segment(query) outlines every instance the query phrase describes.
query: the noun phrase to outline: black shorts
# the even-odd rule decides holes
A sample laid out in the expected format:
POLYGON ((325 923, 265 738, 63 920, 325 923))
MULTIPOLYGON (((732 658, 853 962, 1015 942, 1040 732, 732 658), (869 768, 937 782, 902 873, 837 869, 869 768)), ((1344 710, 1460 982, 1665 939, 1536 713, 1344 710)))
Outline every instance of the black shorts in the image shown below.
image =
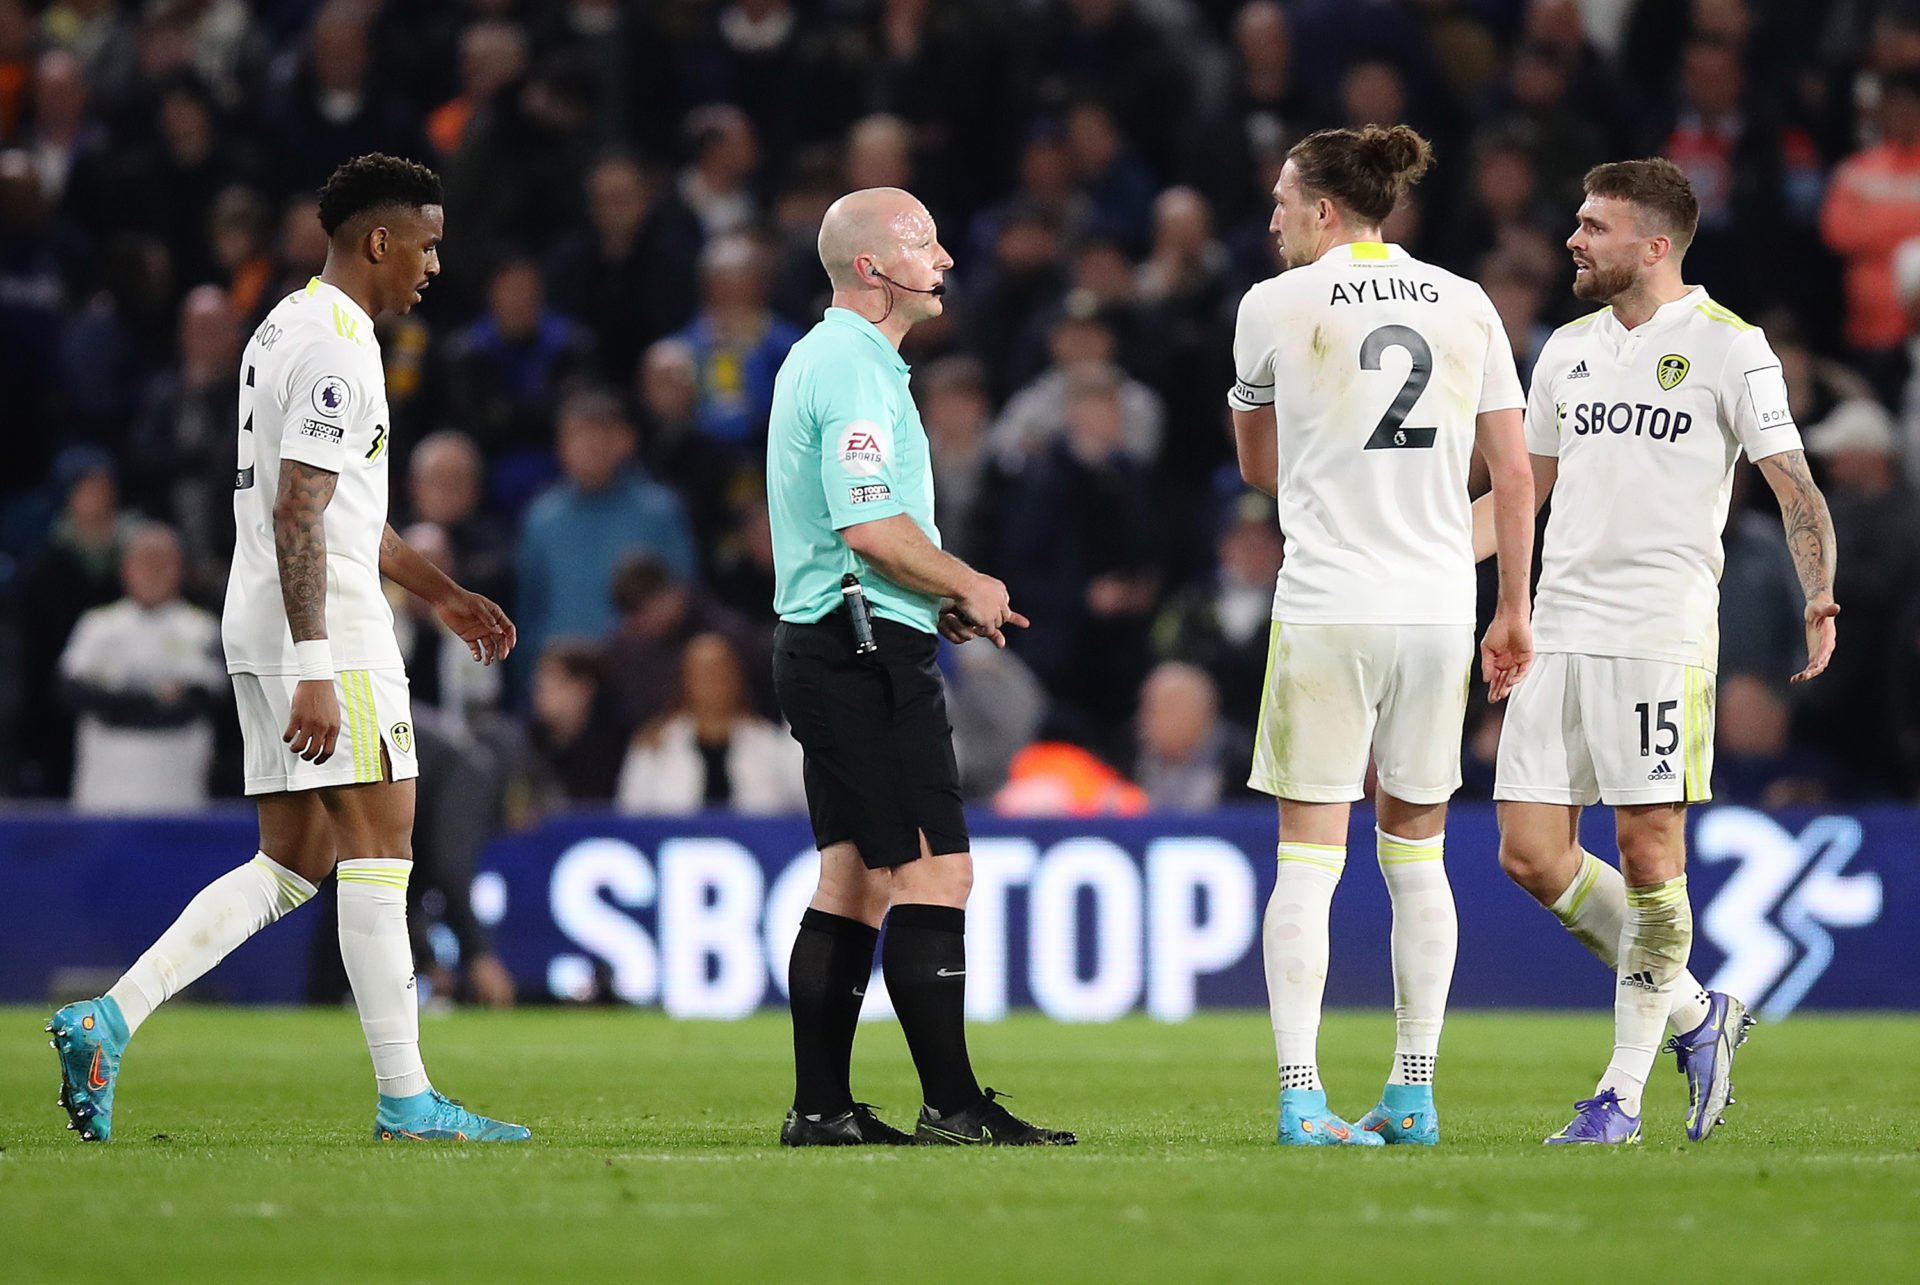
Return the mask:
POLYGON ((969 847, 942 678, 936 666, 937 637, 877 616, 872 623, 878 650, 864 655, 855 652, 849 623, 842 610, 814 624, 779 623, 774 638, 773 675, 779 706, 804 754, 804 780, 815 841, 820 848, 851 840, 869 869, 897 867, 920 857, 919 835, 924 832, 932 855, 966 852, 969 847))

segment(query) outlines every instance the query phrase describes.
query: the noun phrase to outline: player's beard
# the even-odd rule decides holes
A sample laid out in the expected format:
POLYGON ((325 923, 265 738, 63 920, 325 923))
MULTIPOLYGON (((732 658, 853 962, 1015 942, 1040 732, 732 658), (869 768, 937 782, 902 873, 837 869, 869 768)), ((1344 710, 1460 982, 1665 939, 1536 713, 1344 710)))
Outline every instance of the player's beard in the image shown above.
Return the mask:
POLYGON ((1277 237, 1283 271, 1304 266, 1314 261, 1312 249, 1313 238, 1308 228, 1302 228, 1294 235, 1288 236, 1284 227, 1277 237))
POLYGON ((1584 276, 1576 274, 1572 287, 1573 294, 1579 299, 1606 302, 1631 289, 1637 284, 1637 277, 1631 266, 1607 267, 1593 260, 1584 276))

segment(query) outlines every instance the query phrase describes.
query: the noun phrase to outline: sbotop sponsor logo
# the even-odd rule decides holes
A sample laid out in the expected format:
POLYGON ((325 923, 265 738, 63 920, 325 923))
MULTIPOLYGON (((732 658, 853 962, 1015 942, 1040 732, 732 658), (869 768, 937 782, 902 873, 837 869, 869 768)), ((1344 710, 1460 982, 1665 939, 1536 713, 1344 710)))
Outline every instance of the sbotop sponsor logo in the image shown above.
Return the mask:
POLYGON ((1865 928, 1878 922, 1884 906, 1884 888, 1879 874, 1845 869, 1861 849, 1864 835, 1860 821, 1848 816, 1819 816, 1796 834, 1761 812, 1726 806, 1703 814, 1691 845, 1696 862, 1737 864, 1734 873, 1696 917, 1701 934, 1725 954, 1725 961, 1708 985, 1744 997, 1759 1016, 1776 1020, 1792 1012, 1833 962, 1839 947, 1833 932, 1865 928))
MULTIPOLYGON (((1161 1020, 1181 1020, 1202 1004, 1262 1004, 1259 958, 1260 862, 1272 859, 1246 839, 1147 830, 1120 835, 1072 834, 1046 841, 1010 836, 976 838, 974 890, 968 908, 968 1012, 976 1020, 993 1020, 1026 1003, 1058 1021, 1106 1021, 1140 1010, 1161 1020)), ((578 838, 541 869, 545 888, 524 877, 512 885, 522 904, 509 908, 509 882, 498 873, 482 874, 475 886, 475 910, 510 936, 509 909, 525 933, 528 915, 551 924, 537 965, 555 995, 584 997, 604 978, 617 998, 692 1018, 735 1018, 784 999, 787 955, 817 878, 817 854, 773 855, 749 836, 691 833, 640 843, 614 836, 578 838)), ((1846 934, 1877 923, 1885 898, 1880 875, 1846 868, 1862 848, 1862 823, 1848 816, 1817 816, 1796 833, 1760 812, 1723 806, 1701 811, 1691 849, 1697 867, 1695 969, 1714 987, 1738 994, 1769 1020, 1791 1013, 1846 947, 1846 934)), ((1608 979, 1544 916, 1491 869, 1458 872, 1463 909, 1493 914, 1512 931, 1464 933, 1457 991, 1470 1003, 1476 975, 1531 979, 1499 1002, 1600 1003, 1611 990, 1608 979)), ((1336 905, 1336 939, 1357 934, 1385 943, 1385 925, 1336 905)), ((876 973, 867 992, 866 1017, 890 1015, 883 979, 876 973)), ((1454 847, 1450 865, 1471 862, 1490 836, 1454 847)))
MULTIPOLYGON (((968 908, 968 1014, 977 1021, 998 1019, 1010 1008, 1010 978, 1016 969, 1038 1009, 1061 1021, 1106 1021, 1141 1008, 1163 1020, 1180 1020, 1195 1011, 1199 978, 1239 962, 1256 945, 1255 876, 1243 851, 1212 836, 1150 841, 1143 863, 1111 840, 1087 835, 1043 846, 1018 838, 981 839, 974 846, 974 885, 968 908), (1024 930, 1015 941, 1008 911, 1017 894, 1024 910, 1024 930)), ((621 838, 590 838, 571 845, 553 866, 547 894, 554 924, 577 949, 554 955, 546 965, 546 984, 557 995, 585 995, 603 963, 617 997, 683 1017, 737 1018, 786 993, 786 960, 817 879, 818 854, 801 852, 769 879, 764 863, 738 841, 716 837, 685 837, 662 842, 655 858, 621 838)), ((475 883, 475 907, 483 919, 497 921, 507 912, 505 884, 485 873, 475 883)), ((890 1015, 883 979, 876 970, 862 1013, 869 1018, 890 1015)))

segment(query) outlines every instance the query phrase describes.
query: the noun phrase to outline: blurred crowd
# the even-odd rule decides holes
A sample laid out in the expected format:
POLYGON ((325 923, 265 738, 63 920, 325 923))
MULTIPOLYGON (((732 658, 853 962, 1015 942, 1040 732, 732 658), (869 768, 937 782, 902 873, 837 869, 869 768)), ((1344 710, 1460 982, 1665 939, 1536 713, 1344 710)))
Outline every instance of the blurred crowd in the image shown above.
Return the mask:
MULTIPOLYGON (((827 299, 813 241, 826 204, 850 188, 897 184, 925 199, 955 260, 945 316, 908 336, 947 546, 1004 579, 1034 623, 1004 654, 977 645, 944 654, 966 793, 1014 812, 1192 809, 1242 797, 1282 542, 1270 503, 1238 482, 1224 401, 1236 304, 1248 285, 1276 271, 1268 194, 1290 143, 1315 127, 1406 120, 1433 138, 1439 166, 1389 222, 1389 239, 1487 285, 1526 374, 1550 329, 1576 312, 1563 248, 1588 165, 1660 151, 1688 170, 1703 211, 1687 274, 1769 333, 1840 532, 1841 649, 1825 678, 1788 690, 1802 656, 1800 597, 1771 500, 1745 476, 1727 534, 1717 794, 1750 803, 1920 794, 1920 534, 1910 489, 1920 478, 1920 4, 1877 0, 451 0, 0 0, 0 415, 10 459, 0 478, 0 793, 106 809, 184 807, 238 791, 237 746, 216 628, 229 551, 238 354, 256 322, 325 258, 313 193, 336 162, 374 149, 428 160, 446 178, 445 274, 414 313, 379 326, 394 418, 395 528, 519 622, 520 652, 500 670, 475 667, 425 611, 397 608, 427 772, 422 829, 456 873, 493 827, 571 803, 653 813, 800 808, 797 750, 778 723, 768 672, 772 571, 761 469, 773 373, 827 299)), ((1500 711, 1475 698, 1465 742, 1469 792, 1488 792, 1500 711)))

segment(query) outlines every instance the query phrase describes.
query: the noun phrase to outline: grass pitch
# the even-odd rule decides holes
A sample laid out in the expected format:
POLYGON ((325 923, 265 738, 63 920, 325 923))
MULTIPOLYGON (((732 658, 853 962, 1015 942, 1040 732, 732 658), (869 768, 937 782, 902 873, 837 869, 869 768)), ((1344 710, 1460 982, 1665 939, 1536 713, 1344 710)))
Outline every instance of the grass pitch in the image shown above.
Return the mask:
MULTIPOLYGON (((1650 1088, 1647 1142, 1618 1153, 1541 1148, 1606 1058, 1607 1015, 1458 1014, 1449 1022, 1440 1099, 1445 1137, 1439 1150, 1281 1151, 1272 1145, 1274 1075, 1264 1014, 1208 1015, 1183 1025, 1058 1026, 1030 1016, 973 1030, 976 1065, 1022 1115, 1081 1131, 1075 1150, 974 1152, 939 1149, 785 1152, 773 1142, 790 1090, 787 1026, 779 1015, 736 1024, 676 1024, 654 1013, 585 1011, 466 1014, 426 1021, 426 1054, 438 1085, 475 1106, 531 1125, 537 1141, 520 1147, 378 1146, 369 1139, 373 1090, 357 1025, 350 1012, 174 1008, 139 1035, 122 1074, 114 1144, 90 1147, 65 1131, 40 1011, 0 1009, 0 1280, 232 1281, 753 1280, 1494 1280, 1526 1274, 1553 1281, 1676 1274, 1691 1280, 1907 1279, 1920 1244, 1920 1133, 1913 1116, 1920 1019, 1803 1017, 1757 1029, 1740 1062, 1739 1103, 1712 1142, 1692 1147, 1681 1132, 1684 1083, 1664 1058, 1650 1088)), ((1356 1116, 1372 1102, 1389 1059, 1392 1022, 1383 1014, 1333 1014, 1323 1037, 1323 1063, 1335 1108, 1356 1116)), ((864 1026, 856 1061, 856 1089, 910 1129, 918 1094, 897 1026, 864 1026)))

